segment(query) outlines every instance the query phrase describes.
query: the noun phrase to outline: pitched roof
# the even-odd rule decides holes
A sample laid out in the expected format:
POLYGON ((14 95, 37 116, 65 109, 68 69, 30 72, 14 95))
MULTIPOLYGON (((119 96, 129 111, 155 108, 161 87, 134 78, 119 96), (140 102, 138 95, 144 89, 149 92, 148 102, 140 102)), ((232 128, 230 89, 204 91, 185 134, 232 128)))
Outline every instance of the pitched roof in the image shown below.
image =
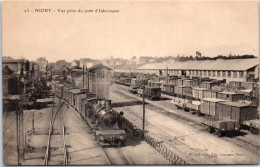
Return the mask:
POLYGON ((259 61, 258 58, 255 58, 251 59, 240 59, 222 60, 218 59, 218 60, 195 61, 178 62, 168 63, 160 63, 146 64, 136 69, 151 69, 149 70, 158 69, 166 69, 168 66, 168 69, 179 70, 226 70, 228 71, 229 70, 244 71, 256 66, 259 65, 259 61))
POLYGON ((226 101, 226 100, 214 98, 204 98, 201 100, 205 101, 214 102, 222 102, 226 101))
POLYGON ((236 107, 242 107, 251 106, 251 104, 239 102, 235 102, 226 101, 222 102, 219 103, 223 104, 228 105, 236 107))
POLYGON ((77 88, 69 90, 69 92, 74 93, 81 93, 80 89, 77 88))
POLYGON ((3 75, 6 74, 12 74, 14 71, 10 69, 6 64, 2 70, 3 75))
POLYGON ((101 63, 97 64, 93 66, 88 69, 90 71, 94 71, 96 69, 101 68, 105 68, 109 70, 112 70, 110 67, 106 66, 101 63))

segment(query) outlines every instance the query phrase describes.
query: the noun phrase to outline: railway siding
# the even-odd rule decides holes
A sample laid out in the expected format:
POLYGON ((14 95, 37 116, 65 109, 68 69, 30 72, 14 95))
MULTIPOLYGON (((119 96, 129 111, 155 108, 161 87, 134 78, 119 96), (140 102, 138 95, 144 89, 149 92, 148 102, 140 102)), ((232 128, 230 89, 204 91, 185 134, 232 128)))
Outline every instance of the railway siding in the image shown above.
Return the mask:
MULTIPOLYGON (((178 146, 178 152, 182 152, 182 155, 191 155, 190 157, 197 163, 191 162, 193 164, 203 164, 210 163, 201 159, 211 159, 214 161, 209 164, 226 163, 228 164, 233 163, 258 163, 259 161, 256 157, 255 153, 248 152, 246 148, 242 148, 238 145, 232 143, 228 144, 232 146, 232 153, 242 153, 237 157, 238 154, 232 154, 236 155, 228 159, 224 157, 222 153, 231 152, 226 149, 229 147, 222 147, 233 140, 227 142, 224 138, 222 139, 194 127, 198 123, 191 121, 194 119, 191 119, 189 124, 186 124, 185 119, 184 120, 185 123, 182 123, 182 117, 173 118, 168 118, 164 116, 155 113, 169 113, 168 109, 164 106, 160 107, 157 107, 158 102, 159 103, 163 104, 167 102, 157 101, 150 101, 146 99, 148 103, 146 110, 147 110, 147 121, 152 123, 152 125, 155 125, 161 129, 168 130, 166 133, 171 134, 172 138, 176 138, 173 136, 176 136, 178 140, 186 145, 189 149, 186 148, 180 149, 184 146, 178 146), (209 139, 216 142, 214 142, 210 145, 204 145, 209 139), (157 121, 155 120, 167 119, 169 121, 157 121), (175 123, 171 126, 172 129, 168 126, 165 125, 168 123, 168 125, 175 123), (202 154, 200 154, 200 150, 204 150, 202 154), (217 143, 221 143, 217 147, 217 143), (154 102, 154 105, 150 104, 154 102), (202 138, 203 140, 198 140, 202 138), (204 140, 206 141, 202 144, 204 140), (201 145, 198 144, 201 143, 201 145)), ((127 87, 119 85, 112 85, 114 86, 113 90, 112 99, 128 103, 132 100, 141 99, 137 95, 133 95, 128 92, 127 87), (120 95, 120 99, 116 98, 120 95)), ((140 105, 132 105, 125 107, 119 107, 118 110, 129 111, 126 113, 136 113, 131 115, 131 116, 135 122, 141 122, 140 118, 134 116, 142 111, 140 105)), ((154 133, 152 134, 160 138, 161 133, 154 133)), ((171 137, 168 137, 168 140, 166 138, 161 141, 165 141, 169 141, 171 137)), ((149 134, 155 130, 150 129, 149 134)), ((172 148, 177 146, 171 145, 172 148)), ((170 112, 176 112, 175 110, 170 112)), ((149 126, 146 128, 149 129, 149 126)), ((192 115, 189 116, 193 117, 192 115)))

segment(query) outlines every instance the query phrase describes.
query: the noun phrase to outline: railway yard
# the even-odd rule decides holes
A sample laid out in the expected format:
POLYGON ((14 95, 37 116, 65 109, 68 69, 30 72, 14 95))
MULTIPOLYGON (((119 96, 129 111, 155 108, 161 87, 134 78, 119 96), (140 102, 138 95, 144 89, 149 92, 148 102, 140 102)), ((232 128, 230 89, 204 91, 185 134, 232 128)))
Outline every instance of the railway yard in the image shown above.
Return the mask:
MULTIPOLYGON (((89 69, 91 78, 86 78, 88 81, 87 90, 84 84, 85 76, 81 75, 59 79, 53 79, 47 83, 49 91, 41 96, 37 96, 36 102, 17 100, 9 99, 9 103, 4 107, 3 120, 3 159, 5 165, 143 165, 177 165, 200 164, 206 165, 213 164, 258 164, 260 155, 259 128, 253 124, 247 125, 248 121, 258 120, 257 99, 256 91, 249 95, 241 93, 241 88, 235 85, 248 85, 255 89, 257 85, 253 87, 251 82, 241 83, 237 82, 223 83, 219 81, 211 81, 194 78, 190 79, 174 77, 172 78, 164 77, 164 81, 157 82, 160 77, 146 79, 144 76, 141 80, 139 75, 134 78, 110 76, 110 69, 101 64, 89 69), (229 92, 224 91, 228 87, 229 92), (230 85, 233 85, 231 90, 230 85)), ((45 93, 44 89, 38 89, 45 93)))

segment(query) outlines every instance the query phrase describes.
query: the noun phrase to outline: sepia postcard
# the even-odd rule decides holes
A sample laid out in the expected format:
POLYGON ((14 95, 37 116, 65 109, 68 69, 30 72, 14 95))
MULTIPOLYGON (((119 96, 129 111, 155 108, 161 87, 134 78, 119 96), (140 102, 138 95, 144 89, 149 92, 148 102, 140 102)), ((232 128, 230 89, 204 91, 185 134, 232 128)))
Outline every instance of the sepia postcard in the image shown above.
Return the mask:
POLYGON ((218 1, 204 0, 165 0, 157 1, 135 0, 131 1, 103 0, 98 1, 86 0, 39 0, 35 1, 5 0, 2 4, 2 136, 2 165, 71 165, 233 165, 255 165, 260 163, 259 108, 259 2, 255 0, 249 1, 222 0, 218 1))

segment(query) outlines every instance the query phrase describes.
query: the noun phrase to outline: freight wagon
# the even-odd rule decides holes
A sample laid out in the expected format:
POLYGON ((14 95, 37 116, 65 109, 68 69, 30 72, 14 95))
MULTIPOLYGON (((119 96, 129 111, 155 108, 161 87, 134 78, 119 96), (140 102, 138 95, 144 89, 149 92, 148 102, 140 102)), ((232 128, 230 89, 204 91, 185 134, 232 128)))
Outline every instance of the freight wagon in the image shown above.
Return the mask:
POLYGON ((167 83, 169 84, 166 83, 162 84, 162 93, 174 96, 175 95, 174 90, 174 85, 169 83, 167 83))
POLYGON ((175 86, 174 89, 174 91, 177 97, 183 97, 183 88, 184 90, 185 86, 175 86))
POLYGON ((206 115, 215 116, 217 104, 218 102, 222 102, 225 101, 225 100, 213 98, 203 98, 201 104, 201 113, 206 115))
POLYGON ((141 87, 143 83, 144 80, 137 79, 133 79, 132 78, 131 83, 130 85, 134 87, 141 87))
POLYGON ((205 90, 203 96, 205 98, 217 98, 218 96, 218 92, 220 91, 216 90, 205 90))
POLYGON ((216 111, 214 117, 215 115, 216 119, 222 119, 226 118, 227 119, 231 119, 239 122, 239 124, 243 124, 244 122, 244 121, 257 119, 257 107, 250 104, 245 103, 237 102, 221 101, 216 104, 216 111))
POLYGON ((80 113, 81 113, 82 107, 82 105, 80 104, 85 103, 86 98, 86 94, 78 94, 77 96, 76 94, 75 103, 75 109, 80 113))
POLYGON ((211 82, 205 81, 201 83, 200 86, 200 87, 208 89, 212 89, 213 86, 217 84, 213 82, 211 82))
POLYGON ((241 87, 242 82, 236 81, 230 81, 229 84, 229 86, 234 87, 241 87))
POLYGON ((161 88, 151 87, 145 87, 144 92, 144 96, 150 99, 157 100, 159 100, 161 97, 161 88))
POLYGON ((179 86, 183 86, 184 80, 186 79, 178 79, 177 82, 178 87, 179 86))
POLYGON ((193 98, 198 100, 204 98, 204 91, 208 89, 204 88, 192 88, 192 96, 193 98))
POLYGON ((255 82, 243 82, 242 81, 241 86, 246 88, 247 89, 253 89, 253 88, 255 84, 255 82))
POLYGON ((56 84, 56 89, 55 87, 56 91, 55 89, 55 95, 60 98, 63 97, 63 90, 64 84, 56 84))
POLYGON ((162 87, 162 83, 160 82, 156 82, 149 80, 148 83, 148 87, 162 88, 160 87, 162 87))
POLYGON ((149 81, 145 80, 137 79, 133 79, 132 78, 131 83, 129 90, 130 92, 136 94, 134 93, 138 93, 138 89, 142 87, 143 83, 145 85, 147 85, 147 82, 149 81))
POLYGON ((237 121, 233 120, 216 120, 214 117, 210 116, 206 116, 205 120, 202 122, 200 123, 205 126, 206 126, 209 133, 217 132, 215 133, 219 136, 221 136, 225 134, 228 136, 232 136, 238 132, 239 128, 239 123, 237 121))
POLYGON ((173 97, 172 102, 171 100, 171 104, 175 105, 178 109, 184 109, 186 107, 186 103, 190 101, 189 100, 177 97, 173 97))
POLYGON ((68 104, 69 102, 69 90, 77 88, 75 86, 71 85, 65 85, 62 90, 62 97, 68 104))
POLYGON ((195 87, 199 85, 199 82, 196 80, 184 80, 183 82, 183 86, 191 87, 195 87))
POLYGON ((197 115, 200 115, 200 111, 201 103, 200 101, 196 101, 192 100, 191 102, 186 102, 186 107, 185 105, 186 109, 187 110, 193 112, 193 111, 196 112, 197 115))
POLYGON ((256 98, 259 98, 259 84, 257 84, 257 85, 253 87, 253 89, 252 96, 256 98))
POLYGON ((250 120, 244 121, 243 125, 242 126, 243 129, 247 129, 248 130, 252 133, 255 134, 259 134, 259 132, 260 120, 258 119, 253 119, 255 120, 250 120))
POLYGON ((132 78, 130 78, 120 77, 120 79, 116 82, 119 84, 125 85, 126 86, 130 86, 132 78))
POLYGON ((239 101, 239 100, 243 100, 245 97, 245 95, 240 93, 230 92, 222 91, 224 92, 219 92, 218 91, 217 98, 225 100, 232 102, 239 101))
POLYGON ((188 99, 192 99, 192 88, 188 86, 184 86, 183 89, 183 96, 188 99))
POLYGON ((69 92, 69 101, 68 101, 70 105, 75 107, 75 102, 76 104, 75 99, 76 97, 74 96, 81 93, 80 89, 76 88, 78 89, 70 89, 69 92))
POLYGON ((169 80, 169 84, 171 84, 177 86, 178 85, 177 80, 177 78, 170 78, 169 80))

